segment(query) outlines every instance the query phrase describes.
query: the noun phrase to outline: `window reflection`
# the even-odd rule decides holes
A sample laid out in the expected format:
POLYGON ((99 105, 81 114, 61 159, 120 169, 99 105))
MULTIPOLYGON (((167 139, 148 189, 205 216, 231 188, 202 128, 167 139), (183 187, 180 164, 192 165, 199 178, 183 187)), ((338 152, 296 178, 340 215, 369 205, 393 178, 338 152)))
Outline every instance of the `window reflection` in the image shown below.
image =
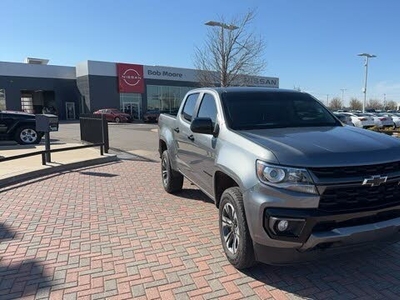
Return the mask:
POLYGON ((186 93, 195 87, 187 87, 165 86, 147 85, 147 110, 165 111, 171 113, 176 113, 179 108, 181 102, 186 93))
POLYGON ((0 89, 0 110, 6 110, 6 106, 5 91, 4 89, 0 89))

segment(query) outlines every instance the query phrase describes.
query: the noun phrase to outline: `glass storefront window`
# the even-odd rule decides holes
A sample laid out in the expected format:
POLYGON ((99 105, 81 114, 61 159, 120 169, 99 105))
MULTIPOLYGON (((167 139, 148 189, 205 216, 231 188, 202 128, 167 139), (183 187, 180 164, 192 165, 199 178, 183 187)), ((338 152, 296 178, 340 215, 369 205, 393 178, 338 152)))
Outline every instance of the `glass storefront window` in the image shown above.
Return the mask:
POLYGON ((6 110, 6 102, 5 93, 5 89, 0 89, 0 110, 6 110))
POLYGON ((183 98, 188 91, 195 87, 187 87, 165 86, 147 85, 147 110, 167 111, 173 113, 177 111, 183 98))
POLYGON ((120 110, 133 116, 134 119, 142 119, 142 95, 138 93, 121 93, 120 96, 120 110))

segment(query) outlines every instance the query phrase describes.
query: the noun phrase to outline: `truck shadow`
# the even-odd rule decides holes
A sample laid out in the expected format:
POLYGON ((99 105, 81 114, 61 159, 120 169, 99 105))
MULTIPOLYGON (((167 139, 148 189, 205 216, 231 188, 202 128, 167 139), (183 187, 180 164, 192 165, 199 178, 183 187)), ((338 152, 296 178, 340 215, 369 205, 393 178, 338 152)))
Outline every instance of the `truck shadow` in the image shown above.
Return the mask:
MULTIPOLYGON (((46 289, 50 291, 50 287, 52 286, 52 280, 50 274, 46 274, 43 264, 36 260, 32 259, 27 260, 14 258, 12 259, 11 263, 7 263, 3 257, 0 258, 0 299, 19 299, 26 296, 35 296, 39 290, 43 290, 46 289)), ((9 229, 5 224, 0 223, 0 240, 3 249, 15 247, 18 241, 13 242, 18 236, 18 234, 9 229), (6 248, 4 244, 9 244, 6 248)), ((23 245, 19 245, 19 247, 26 247, 23 245)))
POLYGON ((212 200, 208 197, 201 191, 196 187, 194 188, 183 188, 181 192, 175 194, 174 196, 188 200, 202 201, 207 203, 211 203, 214 204, 214 201, 212 200))
POLYGON ((359 251, 311 262, 287 266, 271 266, 260 264, 243 272, 245 274, 265 284, 267 290, 279 289, 307 299, 399 299, 400 291, 400 243, 398 243, 383 248, 383 249, 372 248, 365 252, 359 251))

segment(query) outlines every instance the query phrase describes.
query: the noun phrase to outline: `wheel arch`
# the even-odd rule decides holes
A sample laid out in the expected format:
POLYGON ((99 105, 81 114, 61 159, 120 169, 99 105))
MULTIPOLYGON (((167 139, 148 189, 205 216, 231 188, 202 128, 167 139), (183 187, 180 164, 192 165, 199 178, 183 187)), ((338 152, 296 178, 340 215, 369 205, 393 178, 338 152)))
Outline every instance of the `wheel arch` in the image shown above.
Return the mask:
POLYGON ((159 145, 158 149, 160 158, 161 158, 163 152, 168 149, 167 144, 163 139, 159 139, 159 145))
POLYGON ((215 203, 216 207, 219 207, 220 200, 222 195, 225 190, 231 187, 239 187, 239 185, 232 177, 221 171, 217 171, 215 174, 214 179, 214 187, 215 203))

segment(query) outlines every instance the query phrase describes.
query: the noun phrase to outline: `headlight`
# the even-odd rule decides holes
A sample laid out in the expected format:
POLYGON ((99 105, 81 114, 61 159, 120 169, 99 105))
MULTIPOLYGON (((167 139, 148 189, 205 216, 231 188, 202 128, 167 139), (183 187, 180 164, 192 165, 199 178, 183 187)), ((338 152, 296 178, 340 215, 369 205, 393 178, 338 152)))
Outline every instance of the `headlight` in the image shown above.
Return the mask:
POLYGON ((318 194, 315 186, 307 170, 303 169, 287 167, 280 166, 268 164, 264 162, 258 160, 256 166, 257 170, 256 170, 258 178, 262 183, 279 188, 281 188, 295 191, 314 194, 318 194))

